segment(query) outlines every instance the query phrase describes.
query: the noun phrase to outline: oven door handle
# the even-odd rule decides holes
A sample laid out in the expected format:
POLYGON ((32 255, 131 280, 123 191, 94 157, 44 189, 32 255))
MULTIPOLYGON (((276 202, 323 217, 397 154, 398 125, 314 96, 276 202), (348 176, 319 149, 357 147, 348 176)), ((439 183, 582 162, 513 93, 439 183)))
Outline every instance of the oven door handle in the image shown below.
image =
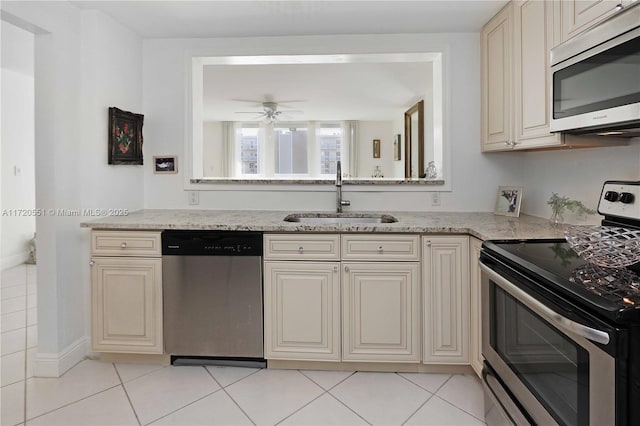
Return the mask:
POLYGON ((490 279, 516 298, 525 302, 547 320, 558 327, 567 331, 595 342, 606 345, 611 340, 607 332, 595 329, 573 321, 559 314, 546 306, 521 289, 510 282, 487 266, 481 263, 480 266, 481 270, 488 275, 490 279))

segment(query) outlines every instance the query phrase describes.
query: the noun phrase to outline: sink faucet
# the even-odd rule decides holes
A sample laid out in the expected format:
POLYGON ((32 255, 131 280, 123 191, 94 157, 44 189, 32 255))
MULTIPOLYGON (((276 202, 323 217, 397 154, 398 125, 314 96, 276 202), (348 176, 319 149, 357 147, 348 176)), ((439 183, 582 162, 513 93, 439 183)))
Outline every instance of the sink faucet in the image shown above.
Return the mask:
POLYGON ((337 213, 341 213, 343 210, 343 206, 350 206, 350 201, 342 199, 342 180, 341 163, 338 159, 337 163, 336 184, 336 207, 337 213))

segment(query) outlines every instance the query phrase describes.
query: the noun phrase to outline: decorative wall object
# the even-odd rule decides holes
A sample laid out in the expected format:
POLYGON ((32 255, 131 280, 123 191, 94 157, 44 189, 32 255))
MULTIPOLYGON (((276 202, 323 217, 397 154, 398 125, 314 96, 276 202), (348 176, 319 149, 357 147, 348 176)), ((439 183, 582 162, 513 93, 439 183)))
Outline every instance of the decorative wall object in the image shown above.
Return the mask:
POLYGON ((398 161, 401 160, 401 146, 402 148, 401 139, 401 134, 397 134, 395 137, 394 144, 394 161, 398 161))
POLYGON ((495 207, 494 214, 501 215, 519 217, 520 209, 522 199, 523 187, 505 186, 499 186, 497 196, 495 207))
POLYGON ((114 107, 109 107, 109 129, 108 164, 113 165, 143 165, 143 155, 142 151, 143 137, 142 131, 144 116, 119 109, 114 107))
POLYGON ((154 156, 153 159, 154 169, 154 173, 159 174, 173 174, 177 173, 177 156, 173 155, 171 156, 154 156))
POLYGON ((380 158, 380 140, 378 139, 374 139, 373 142, 373 158, 380 158))

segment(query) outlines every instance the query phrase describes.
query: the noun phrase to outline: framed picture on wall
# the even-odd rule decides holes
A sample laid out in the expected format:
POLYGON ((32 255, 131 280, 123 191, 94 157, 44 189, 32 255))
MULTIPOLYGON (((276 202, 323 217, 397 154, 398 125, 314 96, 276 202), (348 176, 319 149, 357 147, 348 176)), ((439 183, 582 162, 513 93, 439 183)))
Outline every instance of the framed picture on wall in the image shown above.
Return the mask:
POLYGON ((401 150, 402 146, 401 141, 401 134, 397 134, 395 137, 394 142, 394 147, 393 145, 394 151, 394 161, 398 161, 401 160, 401 150))
POLYGON ((494 214, 501 215, 519 217, 520 209, 523 193, 523 188, 515 186, 499 186, 497 196, 495 207, 494 214))
POLYGON ((121 110, 115 107, 109 107, 108 165, 143 165, 143 155, 142 151, 143 137, 142 130, 144 118, 143 114, 137 114, 121 110))
POLYGON ((373 142, 373 158, 380 158, 380 148, 381 150, 380 144, 380 140, 378 139, 374 139, 373 142))
POLYGON ((154 168, 154 173, 159 174, 173 174, 177 173, 177 156, 173 155, 173 156, 153 156, 154 168))

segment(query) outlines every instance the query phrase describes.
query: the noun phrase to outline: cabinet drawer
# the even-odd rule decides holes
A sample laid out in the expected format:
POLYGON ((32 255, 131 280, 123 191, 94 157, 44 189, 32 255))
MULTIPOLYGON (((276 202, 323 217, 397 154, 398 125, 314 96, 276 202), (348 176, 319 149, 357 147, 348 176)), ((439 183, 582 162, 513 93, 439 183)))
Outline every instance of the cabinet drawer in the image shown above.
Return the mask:
POLYGON ((366 261, 370 260, 391 261, 418 261, 420 257, 419 249, 420 251, 419 236, 414 235, 342 235, 342 244, 343 260, 361 260, 366 261))
POLYGON ((130 256, 161 257, 161 232, 127 231, 93 231, 91 239, 91 253, 95 256, 130 256))
POLYGON ((279 234, 268 235, 267 233, 264 237, 264 256, 265 260, 340 260, 340 236, 331 234, 324 235, 316 234, 297 235, 279 234))

